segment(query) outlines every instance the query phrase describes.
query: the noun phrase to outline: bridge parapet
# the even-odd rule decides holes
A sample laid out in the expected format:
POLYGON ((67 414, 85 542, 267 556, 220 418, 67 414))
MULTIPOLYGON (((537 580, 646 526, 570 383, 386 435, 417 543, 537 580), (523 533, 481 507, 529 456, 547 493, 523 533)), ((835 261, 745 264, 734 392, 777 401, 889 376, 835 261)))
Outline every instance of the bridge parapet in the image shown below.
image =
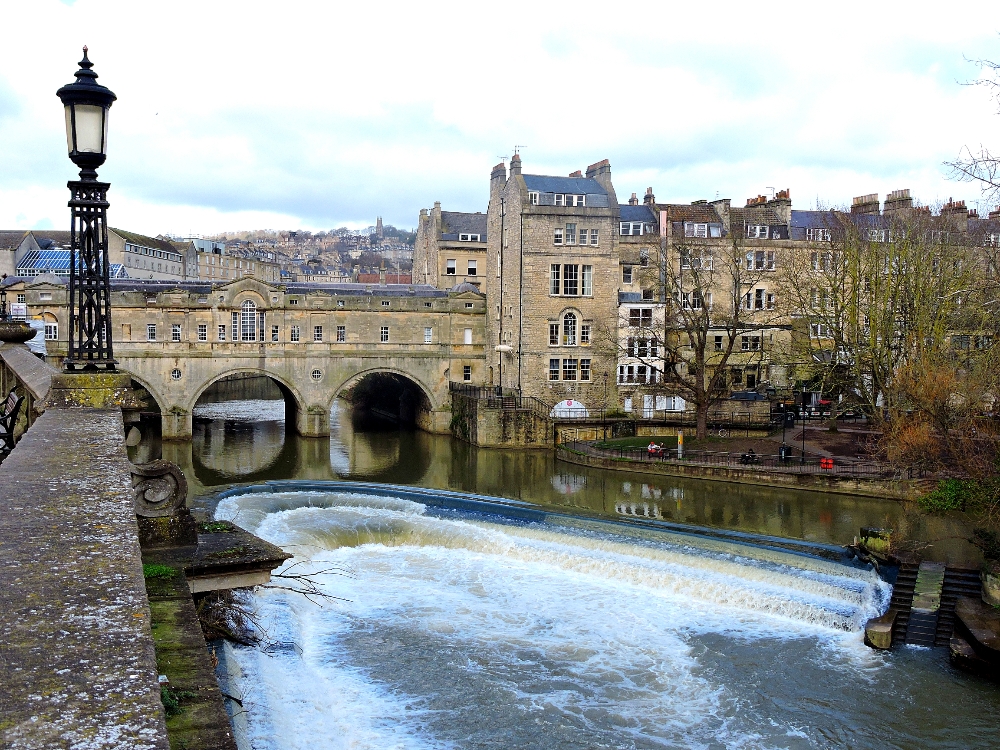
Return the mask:
POLYGON ((121 410, 53 406, 42 413, 0 467, 0 606, 0 746, 9 747, 168 748, 150 626, 150 615, 143 578, 129 463, 125 452, 121 410))

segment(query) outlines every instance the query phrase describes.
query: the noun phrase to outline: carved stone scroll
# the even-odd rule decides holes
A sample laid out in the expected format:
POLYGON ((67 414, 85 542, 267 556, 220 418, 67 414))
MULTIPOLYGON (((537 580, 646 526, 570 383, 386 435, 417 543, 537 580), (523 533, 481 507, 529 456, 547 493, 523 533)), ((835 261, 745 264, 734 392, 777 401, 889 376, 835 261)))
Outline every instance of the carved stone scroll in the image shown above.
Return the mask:
POLYGON ((187 483, 182 471, 176 464, 161 459, 132 467, 133 488, 136 514, 141 517, 158 518, 176 515, 180 509, 185 507, 188 489, 187 483))

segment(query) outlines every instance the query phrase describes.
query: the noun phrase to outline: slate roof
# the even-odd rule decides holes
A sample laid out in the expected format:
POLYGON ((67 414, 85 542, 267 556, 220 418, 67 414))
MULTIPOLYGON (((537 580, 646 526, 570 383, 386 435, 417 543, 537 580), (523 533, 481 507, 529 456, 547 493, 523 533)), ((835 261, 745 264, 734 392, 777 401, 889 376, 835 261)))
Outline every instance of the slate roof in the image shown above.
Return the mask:
POLYGON ((700 223, 716 223, 721 224, 722 220, 714 207, 706 203, 699 203, 695 204, 659 204, 657 209, 666 211, 668 220, 673 221, 690 221, 700 223))
POLYGON ((619 206, 621 222, 635 222, 656 223, 656 218, 651 208, 645 204, 636 206, 626 204, 619 206))
POLYGON ((745 222, 751 225, 766 225, 770 226, 781 225, 785 225, 776 212, 769 208, 749 207, 743 208, 732 208, 730 211, 730 226, 740 226, 745 222))
POLYGON ((62 246, 69 247, 71 243, 71 232, 64 230, 31 230, 31 233, 39 246, 46 250, 44 240, 49 240, 57 246, 62 246))
MULTIPOLYGON (((314 291, 322 291, 332 295, 346 295, 355 296, 376 293, 380 296, 391 296, 446 297, 448 292, 429 285, 417 284, 396 284, 381 286, 374 284, 319 282, 291 282, 281 284, 287 294, 299 295, 314 291)), ((123 291, 146 292, 150 294, 173 291, 179 291, 206 295, 217 289, 234 284, 241 280, 231 280, 223 284, 215 284, 205 281, 186 281, 123 279, 112 279, 111 283, 114 291, 123 291)), ((277 288, 275 285, 257 281, 266 286, 277 288)))
POLYGON ((171 244, 169 241, 150 237, 136 233, 123 230, 117 228, 109 227, 109 230, 114 232, 130 243, 158 249, 174 253, 178 253, 180 249, 171 244))
POLYGON ((526 185, 529 190, 547 193, 583 194, 592 194, 607 195, 607 191, 594 178, 560 177, 524 174, 523 177, 526 185))
POLYGON ((486 241, 487 227, 487 215, 482 213, 469 213, 441 211, 442 223, 441 230, 442 234, 449 234, 468 233, 481 235, 481 241, 486 241))
POLYGON ((831 228, 837 225, 837 220, 833 212, 829 211, 809 211, 791 210, 791 227, 800 228, 831 228))
POLYGON ((0 250, 12 250, 17 249, 27 232, 26 230, 0 230, 0 250))

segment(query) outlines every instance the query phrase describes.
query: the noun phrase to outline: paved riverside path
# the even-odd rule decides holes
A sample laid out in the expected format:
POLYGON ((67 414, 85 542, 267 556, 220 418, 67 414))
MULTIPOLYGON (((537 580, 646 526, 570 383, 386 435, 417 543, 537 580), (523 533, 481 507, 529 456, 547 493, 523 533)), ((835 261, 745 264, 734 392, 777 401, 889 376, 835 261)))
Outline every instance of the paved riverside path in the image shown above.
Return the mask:
POLYGON ((87 748, 168 748, 166 729, 160 697, 131 486, 131 472, 124 445, 121 410, 53 407, 40 416, 0 466, 0 748, 87 748))

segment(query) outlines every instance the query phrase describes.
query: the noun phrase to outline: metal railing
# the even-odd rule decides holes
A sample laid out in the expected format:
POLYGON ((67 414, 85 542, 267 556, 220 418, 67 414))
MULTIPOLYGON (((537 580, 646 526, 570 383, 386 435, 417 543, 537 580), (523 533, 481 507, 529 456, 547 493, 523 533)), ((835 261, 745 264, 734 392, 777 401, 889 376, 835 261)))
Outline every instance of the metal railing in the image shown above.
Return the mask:
POLYGON ((681 457, 676 449, 669 449, 657 454, 651 453, 645 448, 600 448, 592 443, 579 441, 564 441, 557 447, 590 456, 648 463, 659 463, 680 465, 717 466, 769 473, 780 473, 830 475, 842 477, 898 479, 902 478, 901 472, 882 462, 812 456, 792 455, 791 449, 786 457, 735 452, 718 452, 699 450, 684 450, 681 457))

